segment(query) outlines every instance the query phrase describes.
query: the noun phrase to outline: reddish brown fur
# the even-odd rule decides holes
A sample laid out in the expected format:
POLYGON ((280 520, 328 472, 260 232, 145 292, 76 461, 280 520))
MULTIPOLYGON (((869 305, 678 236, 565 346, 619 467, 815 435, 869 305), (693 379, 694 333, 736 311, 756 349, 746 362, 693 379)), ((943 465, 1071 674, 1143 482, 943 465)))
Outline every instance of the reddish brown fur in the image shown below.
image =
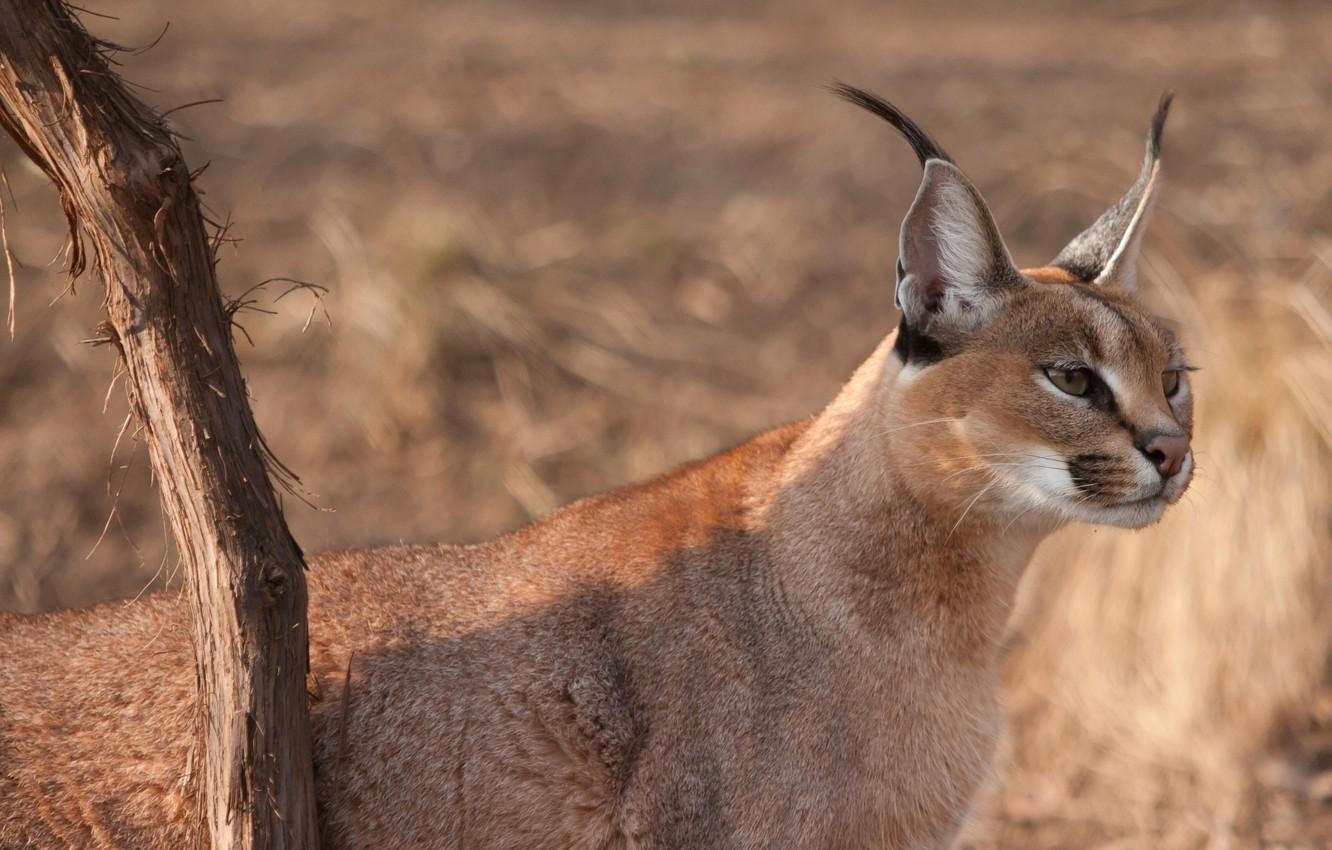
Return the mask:
POLYGON ((1022 270, 1025 276, 1038 283, 1073 283, 1080 282, 1076 276, 1064 268, 1053 266, 1045 266, 1022 270))
MULTIPOLYGON (((326 847, 651 850, 673 848, 943 848, 955 835, 990 764, 997 723, 994 695, 998 648, 1020 575, 1040 539, 1071 519, 1138 527, 1154 521, 1187 487, 1193 459, 1167 473, 1144 440, 1156 433, 1186 447, 1193 406, 1186 375, 1168 399, 1162 381, 1186 366, 1173 335, 1115 287, 1128 280, 1155 177, 1164 106, 1155 120, 1143 178, 1067 252, 1076 268, 1103 262, 1094 287, 1053 266, 1018 272, 979 194, 954 165, 926 156, 921 190, 904 226, 898 293, 905 335, 885 340, 824 412, 643 484, 576 503, 508 536, 473 547, 409 546, 315 556, 310 572, 311 683, 317 787, 326 847), (1094 374, 1093 393, 1061 389, 1055 377, 1094 374)), ((0 841, 2 847, 180 848, 198 839, 192 772, 195 680, 185 604, 171 595, 40 617, 0 616, 0 841)), ((890 104, 871 101, 899 127, 915 127, 890 104)))
MULTIPOLYGON (((996 650, 1021 567, 1051 522, 1019 523, 998 536, 1002 502, 981 504, 958 526, 959 506, 977 490, 964 474, 943 485, 950 457, 983 455, 963 430, 912 424, 961 412, 983 413, 996 371, 965 381, 968 354, 924 374, 959 377, 942 387, 923 375, 905 386, 888 340, 821 416, 761 435, 734 450, 625 490, 582 501, 497 541, 469 547, 407 547, 316 556, 310 570, 312 681, 318 787, 328 847, 754 847, 777 835, 791 846, 937 847, 955 831, 986 768, 995 730, 992 690, 996 650)), ((38 618, 4 616, 0 692, 4 778, 0 786, 0 835, 5 845, 174 848, 192 841, 192 801, 186 791, 194 680, 184 604, 176 593, 38 618)))
MULTIPOLYGON (((880 519, 898 501, 860 426, 887 419, 866 390, 896 368, 885 347, 846 391, 859 399, 643 485, 581 502, 500 540, 474 547, 412 547, 315 557, 310 575, 313 691, 320 795, 330 847, 614 847, 753 846, 765 833, 805 837, 804 845, 856 846, 884 836, 889 847, 940 841, 954 830, 983 768, 993 728, 988 709, 994 646, 1021 556, 997 572, 979 568, 980 550, 941 550, 943 532, 923 515, 899 508, 891 528, 880 519), (920 725, 955 734, 903 735, 903 724, 920 725), (857 507, 843 515, 827 515, 829 496, 857 507), (352 674, 344 729, 342 680, 350 662, 352 674), (915 684, 921 665, 952 672, 915 684), (939 558, 906 558, 935 548, 939 558)), ((194 685, 184 604, 174 595, 40 618, 5 617, 1 696, 6 777, 0 798, 4 835, 51 847, 73 835, 81 846, 178 847, 187 840, 191 802, 183 791, 194 685)))

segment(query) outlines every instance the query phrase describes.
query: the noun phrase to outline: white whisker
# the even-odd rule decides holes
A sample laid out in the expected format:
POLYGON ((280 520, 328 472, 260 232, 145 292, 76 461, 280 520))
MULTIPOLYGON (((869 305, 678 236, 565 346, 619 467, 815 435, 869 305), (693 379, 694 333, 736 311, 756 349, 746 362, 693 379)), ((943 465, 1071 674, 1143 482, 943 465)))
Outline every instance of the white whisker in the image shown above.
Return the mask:
POLYGON ((987 491, 999 483, 997 479, 978 492, 968 504, 957 521, 954 525, 945 539, 945 543, 950 539, 972 508, 987 491))
POLYGON ((961 417, 946 417, 927 420, 891 428, 880 432, 881 436, 928 425, 963 421, 961 417))
POLYGON ((959 475, 971 472, 981 471, 997 467, 1017 467, 1036 468, 1054 471, 1063 471, 1063 466, 1046 466, 1039 463, 1021 462, 992 462, 965 468, 954 472, 940 479, 940 483, 946 482, 959 475))

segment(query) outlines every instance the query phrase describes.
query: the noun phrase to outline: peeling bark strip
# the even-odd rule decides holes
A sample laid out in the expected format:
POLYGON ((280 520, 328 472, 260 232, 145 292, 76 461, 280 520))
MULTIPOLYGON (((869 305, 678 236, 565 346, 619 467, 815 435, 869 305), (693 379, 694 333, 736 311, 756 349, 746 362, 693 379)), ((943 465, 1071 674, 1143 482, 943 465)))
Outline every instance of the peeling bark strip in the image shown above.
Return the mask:
POLYGON ((301 551, 288 531, 269 478, 269 457, 253 419, 233 347, 230 318, 217 286, 213 251, 180 149, 156 113, 133 97, 108 65, 114 46, 93 39, 59 0, 0 0, 0 124, 57 186, 70 229, 72 274, 82 272, 90 255, 105 283, 107 329, 123 355, 131 405, 146 436, 153 468, 191 585, 203 759, 200 806, 211 850, 306 850, 317 846, 311 747, 305 685, 307 667, 306 592, 301 551))

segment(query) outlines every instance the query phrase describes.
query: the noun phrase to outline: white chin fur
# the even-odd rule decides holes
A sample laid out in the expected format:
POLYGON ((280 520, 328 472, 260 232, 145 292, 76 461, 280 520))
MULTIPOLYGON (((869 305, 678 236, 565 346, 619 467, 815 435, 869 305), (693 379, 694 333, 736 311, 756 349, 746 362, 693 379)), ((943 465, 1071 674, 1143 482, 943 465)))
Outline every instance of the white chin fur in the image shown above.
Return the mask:
POLYGON ((1169 503, 1162 495, 1137 501, 1110 506, 1098 506, 1080 505, 1076 512, 1078 521, 1133 529, 1142 528, 1159 521, 1169 503))

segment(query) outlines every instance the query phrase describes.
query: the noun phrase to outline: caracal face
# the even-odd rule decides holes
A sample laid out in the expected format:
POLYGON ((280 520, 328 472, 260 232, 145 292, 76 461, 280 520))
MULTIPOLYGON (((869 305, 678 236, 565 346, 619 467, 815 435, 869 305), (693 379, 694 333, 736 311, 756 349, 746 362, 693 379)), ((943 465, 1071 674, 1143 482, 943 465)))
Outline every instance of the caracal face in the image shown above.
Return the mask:
POLYGON ((1190 366, 1173 331, 1119 291, 1027 274, 1029 284, 1005 298, 989 325, 952 355, 907 377, 900 399, 903 423, 939 421, 895 431, 897 453, 929 463, 943 497, 960 510, 994 484, 981 510, 990 510, 1014 523, 1058 524, 1073 521, 1137 528, 1153 523, 1187 490, 1194 468, 1192 447, 1193 392, 1189 377, 1190 366))

